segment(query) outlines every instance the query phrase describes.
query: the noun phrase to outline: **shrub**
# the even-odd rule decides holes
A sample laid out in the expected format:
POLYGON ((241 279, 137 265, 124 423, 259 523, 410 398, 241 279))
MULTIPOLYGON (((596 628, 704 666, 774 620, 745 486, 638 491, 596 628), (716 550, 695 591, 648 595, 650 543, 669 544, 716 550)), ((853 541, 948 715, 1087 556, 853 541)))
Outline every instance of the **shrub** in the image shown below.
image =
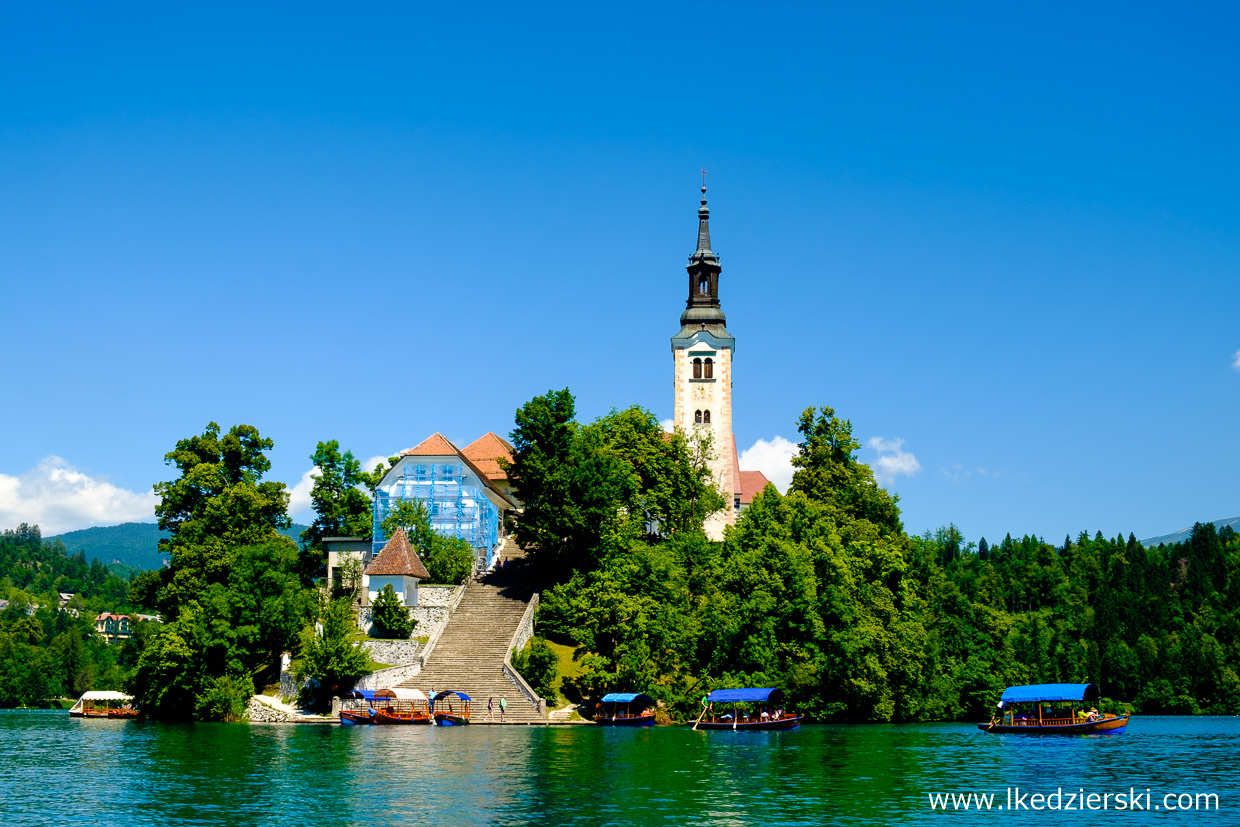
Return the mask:
POLYGON ((552 704, 557 698, 553 683, 558 671, 558 657, 544 639, 535 637, 527 648, 520 652, 514 652, 511 661, 514 668, 538 695, 552 704))
POLYGON ((249 701, 254 692, 254 684, 249 676, 225 676, 209 678, 196 700, 195 715, 200 720, 232 722, 238 722, 246 719, 249 701))
POLYGON ((389 584, 380 591, 372 605, 372 616, 375 636, 408 640, 416 623, 410 618, 408 608, 403 604, 389 584))

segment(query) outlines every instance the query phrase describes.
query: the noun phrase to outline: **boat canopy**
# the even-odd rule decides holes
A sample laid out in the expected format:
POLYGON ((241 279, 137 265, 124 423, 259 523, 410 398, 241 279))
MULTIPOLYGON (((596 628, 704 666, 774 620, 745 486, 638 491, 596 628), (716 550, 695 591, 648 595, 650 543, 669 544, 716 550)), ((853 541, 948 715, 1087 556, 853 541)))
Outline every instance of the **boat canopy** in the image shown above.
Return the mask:
POLYGON ((603 703, 615 703, 628 704, 637 702, 646 705, 651 705, 656 701, 650 696, 643 693, 611 693, 606 695, 601 699, 603 703))
POLYGON ((1048 701, 1096 701, 1100 695, 1098 688, 1095 684, 1039 684, 1008 687, 1004 692, 1000 702, 1001 706, 1012 703, 1018 703, 1048 701))
POLYGON ((131 701, 133 700, 132 696, 116 691, 87 691, 79 698, 79 702, 85 700, 108 700, 131 701))
POLYGON ((366 690, 354 689, 347 692, 340 697, 344 698, 353 699, 373 700, 376 694, 376 690, 366 690))
POLYGON ((470 701, 472 698, 463 692, 452 690, 442 690, 434 694, 432 699, 435 701, 441 700, 450 695, 454 695, 466 701, 470 701))
POLYGON ((387 688, 376 690, 373 697, 380 698, 391 698, 399 700, 420 701, 426 701, 427 697, 424 693, 416 689, 401 687, 387 688))
POLYGON ((718 689, 711 692, 706 699, 708 703, 771 703, 778 704, 783 702, 784 694, 780 688, 736 688, 734 689, 718 689))

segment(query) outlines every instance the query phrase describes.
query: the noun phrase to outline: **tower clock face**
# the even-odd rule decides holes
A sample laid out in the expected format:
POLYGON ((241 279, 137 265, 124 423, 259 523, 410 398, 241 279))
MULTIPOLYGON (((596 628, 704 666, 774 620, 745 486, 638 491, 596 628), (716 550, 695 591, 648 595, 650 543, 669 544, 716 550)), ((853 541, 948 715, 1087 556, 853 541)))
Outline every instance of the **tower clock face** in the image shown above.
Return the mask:
POLYGON ((706 399, 710 396, 709 391, 709 386, 702 384, 694 385, 694 395, 696 399, 702 400, 706 399))

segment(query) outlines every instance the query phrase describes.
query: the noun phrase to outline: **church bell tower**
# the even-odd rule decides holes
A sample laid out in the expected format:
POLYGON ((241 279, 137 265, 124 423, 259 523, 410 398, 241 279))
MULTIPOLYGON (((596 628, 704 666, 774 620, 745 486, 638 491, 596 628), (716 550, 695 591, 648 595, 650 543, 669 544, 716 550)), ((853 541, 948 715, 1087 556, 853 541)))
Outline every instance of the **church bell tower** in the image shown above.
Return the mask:
POLYGON ((736 341, 726 329, 726 319, 719 300, 720 262, 711 248, 706 188, 702 185, 697 248, 688 262, 688 296, 685 309, 680 316, 680 331, 671 338, 675 384, 674 425, 690 435, 710 435, 712 454, 710 465, 716 483, 726 500, 725 509, 708 518, 704 526, 708 537, 722 540, 723 526, 735 523, 735 504, 741 486, 732 423, 732 357, 736 341))

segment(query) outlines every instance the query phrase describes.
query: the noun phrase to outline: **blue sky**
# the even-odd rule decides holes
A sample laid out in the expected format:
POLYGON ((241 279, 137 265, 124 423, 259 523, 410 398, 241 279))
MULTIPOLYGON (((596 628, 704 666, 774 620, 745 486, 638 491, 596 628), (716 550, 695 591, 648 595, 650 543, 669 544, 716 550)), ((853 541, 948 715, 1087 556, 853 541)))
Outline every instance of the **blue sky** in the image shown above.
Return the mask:
POLYGON ((1033 533, 1054 541, 1083 530, 1150 536, 1240 513, 1240 323, 1240 133, 1236 7, 1223 4, 1044 6, 961 4, 512 6, 252 7, 248 5, 9 7, 0 31, 0 296, 0 376, 9 392, 0 421, 0 525, 40 521, 47 533, 144 517, 152 483, 174 476, 161 456, 210 421, 253 424, 275 441, 272 477, 303 483, 316 441, 335 438, 362 458, 396 453, 438 430, 462 445, 489 430, 508 432, 516 406, 549 388, 572 388, 584 419, 634 403, 671 416, 671 337, 685 298, 684 265, 695 244, 698 170, 706 166, 723 304, 736 339, 734 427, 751 463, 776 468, 805 406, 830 405, 849 420, 916 533, 953 522, 972 540, 1033 533))

